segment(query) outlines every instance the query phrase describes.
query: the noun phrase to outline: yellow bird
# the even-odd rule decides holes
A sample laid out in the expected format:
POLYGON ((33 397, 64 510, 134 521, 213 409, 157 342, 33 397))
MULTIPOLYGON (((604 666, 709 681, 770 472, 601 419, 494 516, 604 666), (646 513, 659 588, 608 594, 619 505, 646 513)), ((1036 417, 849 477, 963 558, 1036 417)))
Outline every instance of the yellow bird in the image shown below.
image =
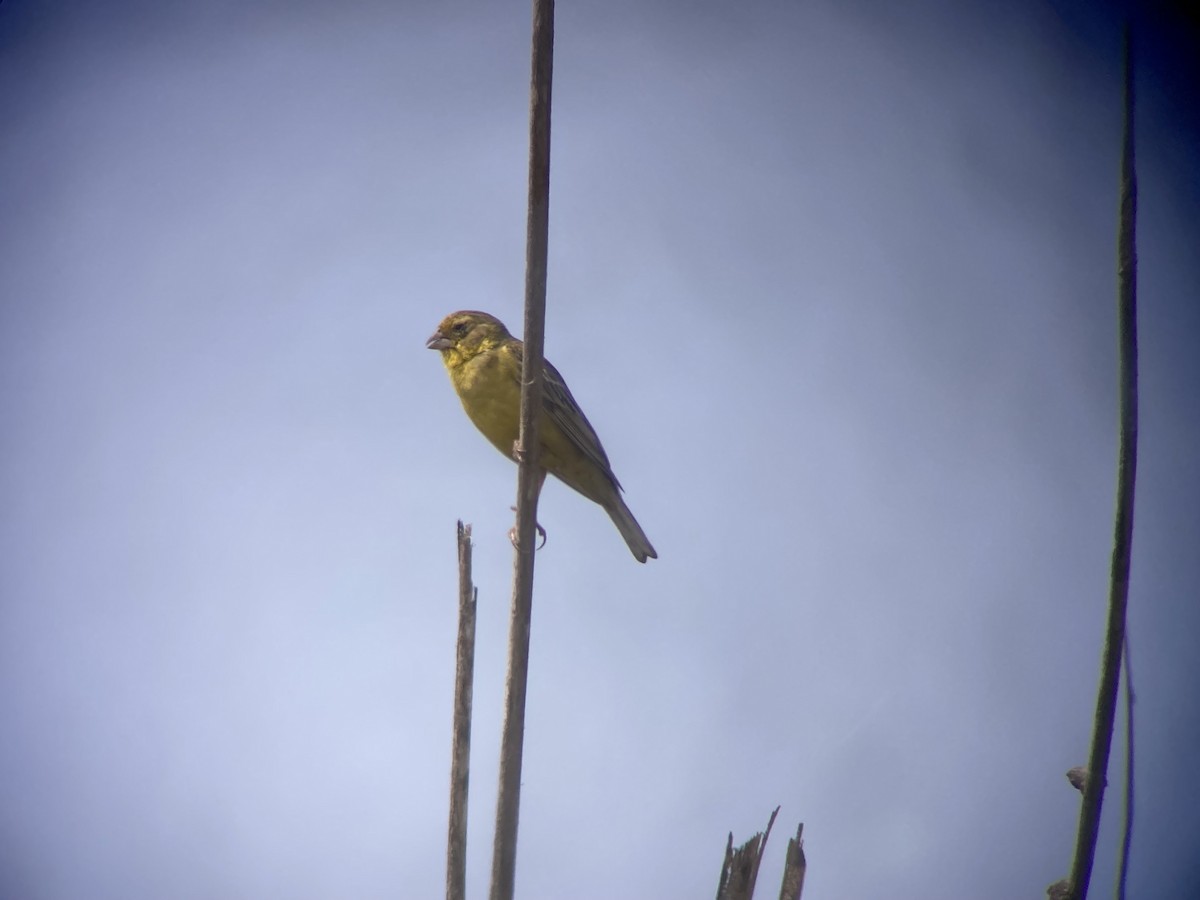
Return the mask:
MULTIPOLYGON (((519 434, 520 403, 523 345, 494 316, 478 311, 458 311, 444 318, 425 346, 440 351, 451 381, 469 418, 493 445, 511 459, 519 434)), ((544 364, 543 412, 539 424, 539 492, 547 471, 575 490, 605 508, 639 563, 658 555, 622 498, 620 486, 599 439, 558 372, 547 360, 544 364)))

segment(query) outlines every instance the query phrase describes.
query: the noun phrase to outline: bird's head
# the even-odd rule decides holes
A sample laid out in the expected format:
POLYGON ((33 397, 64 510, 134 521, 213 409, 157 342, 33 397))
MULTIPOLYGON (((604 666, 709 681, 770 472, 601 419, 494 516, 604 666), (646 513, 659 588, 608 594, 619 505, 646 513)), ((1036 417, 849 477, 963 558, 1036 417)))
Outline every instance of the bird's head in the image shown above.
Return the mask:
POLYGON ((471 359, 478 354, 498 346, 511 337, 504 324, 489 314, 477 311, 458 311, 446 317, 426 343, 427 348, 441 351, 446 365, 452 368, 471 359))

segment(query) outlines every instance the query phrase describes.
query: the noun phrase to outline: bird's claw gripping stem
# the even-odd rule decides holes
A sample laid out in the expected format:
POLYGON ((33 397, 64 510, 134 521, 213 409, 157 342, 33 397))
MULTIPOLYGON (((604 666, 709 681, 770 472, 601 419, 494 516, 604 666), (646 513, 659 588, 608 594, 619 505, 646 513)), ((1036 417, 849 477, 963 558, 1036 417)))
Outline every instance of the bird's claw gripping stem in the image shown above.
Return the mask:
MULTIPOLYGON (((547 541, 547 532, 540 524, 535 521, 535 528, 537 533, 541 539, 541 543, 536 546, 534 550, 539 550, 543 548, 547 541)), ((509 530, 510 540, 515 548, 519 546, 518 535, 515 526, 509 530)), ((516 507, 510 507, 516 513, 516 507)))

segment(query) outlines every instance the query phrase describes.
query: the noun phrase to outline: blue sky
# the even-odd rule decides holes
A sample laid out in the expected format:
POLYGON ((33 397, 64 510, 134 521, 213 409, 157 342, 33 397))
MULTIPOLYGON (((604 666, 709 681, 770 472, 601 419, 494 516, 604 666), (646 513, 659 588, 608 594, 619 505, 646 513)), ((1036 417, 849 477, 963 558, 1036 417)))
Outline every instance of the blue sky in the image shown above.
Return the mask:
MULTIPOLYGON (((1070 865, 1079 800, 1062 775, 1087 757, 1104 618, 1116 457, 1115 213, 1120 124, 1120 22, 1096 4, 581 4, 557 10, 547 350, 596 428, 660 560, 637 565, 602 510, 551 481, 538 514, 550 537, 538 557, 517 888, 525 898, 711 895, 728 831, 746 839, 782 804, 759 890, 775 889, 787 832, 804 821, 812 897, 1036 897, 1070 865)), ((480 599, 468 891, 487 890, 512 556, 507 538, 517 470, 473 431, 425 339, 448 311, 485 308, 519 331, 522 316, 529 7, 523 4, 9 3, 0 6, 0 712, 0 876, 10 897, 425 897, 442 891, 455 633, 455 519, 472 522, 480 599)), ((1197 672, 1200 510, 1200 173, 1193 34, 1164 14, 1139 33, 1141 440, 1130 621, 1138 692, 1139 801, 1132 874, 1133 896, 1200 893, 1197 672)), ((1110 888, 1120 794, 1110 790, 1093 888, 1110 888)))

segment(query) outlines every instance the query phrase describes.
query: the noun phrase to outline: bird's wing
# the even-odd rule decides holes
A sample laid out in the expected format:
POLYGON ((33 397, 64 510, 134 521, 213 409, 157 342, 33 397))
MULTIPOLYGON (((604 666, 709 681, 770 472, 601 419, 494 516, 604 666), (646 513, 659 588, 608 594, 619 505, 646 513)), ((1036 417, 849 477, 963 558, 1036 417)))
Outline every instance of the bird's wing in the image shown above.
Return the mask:
MULTIPOLYGON (((543 408, 550 419, 591 462, 601 469, 617 488, 621 489, 620 483, 612 472, 610 463, 597 434, 575 400, 561 375, 553 365, 544 359, 543 408)), ((523 366, 523 345, 517 344, 514 348, 517 359, 523 366)))

